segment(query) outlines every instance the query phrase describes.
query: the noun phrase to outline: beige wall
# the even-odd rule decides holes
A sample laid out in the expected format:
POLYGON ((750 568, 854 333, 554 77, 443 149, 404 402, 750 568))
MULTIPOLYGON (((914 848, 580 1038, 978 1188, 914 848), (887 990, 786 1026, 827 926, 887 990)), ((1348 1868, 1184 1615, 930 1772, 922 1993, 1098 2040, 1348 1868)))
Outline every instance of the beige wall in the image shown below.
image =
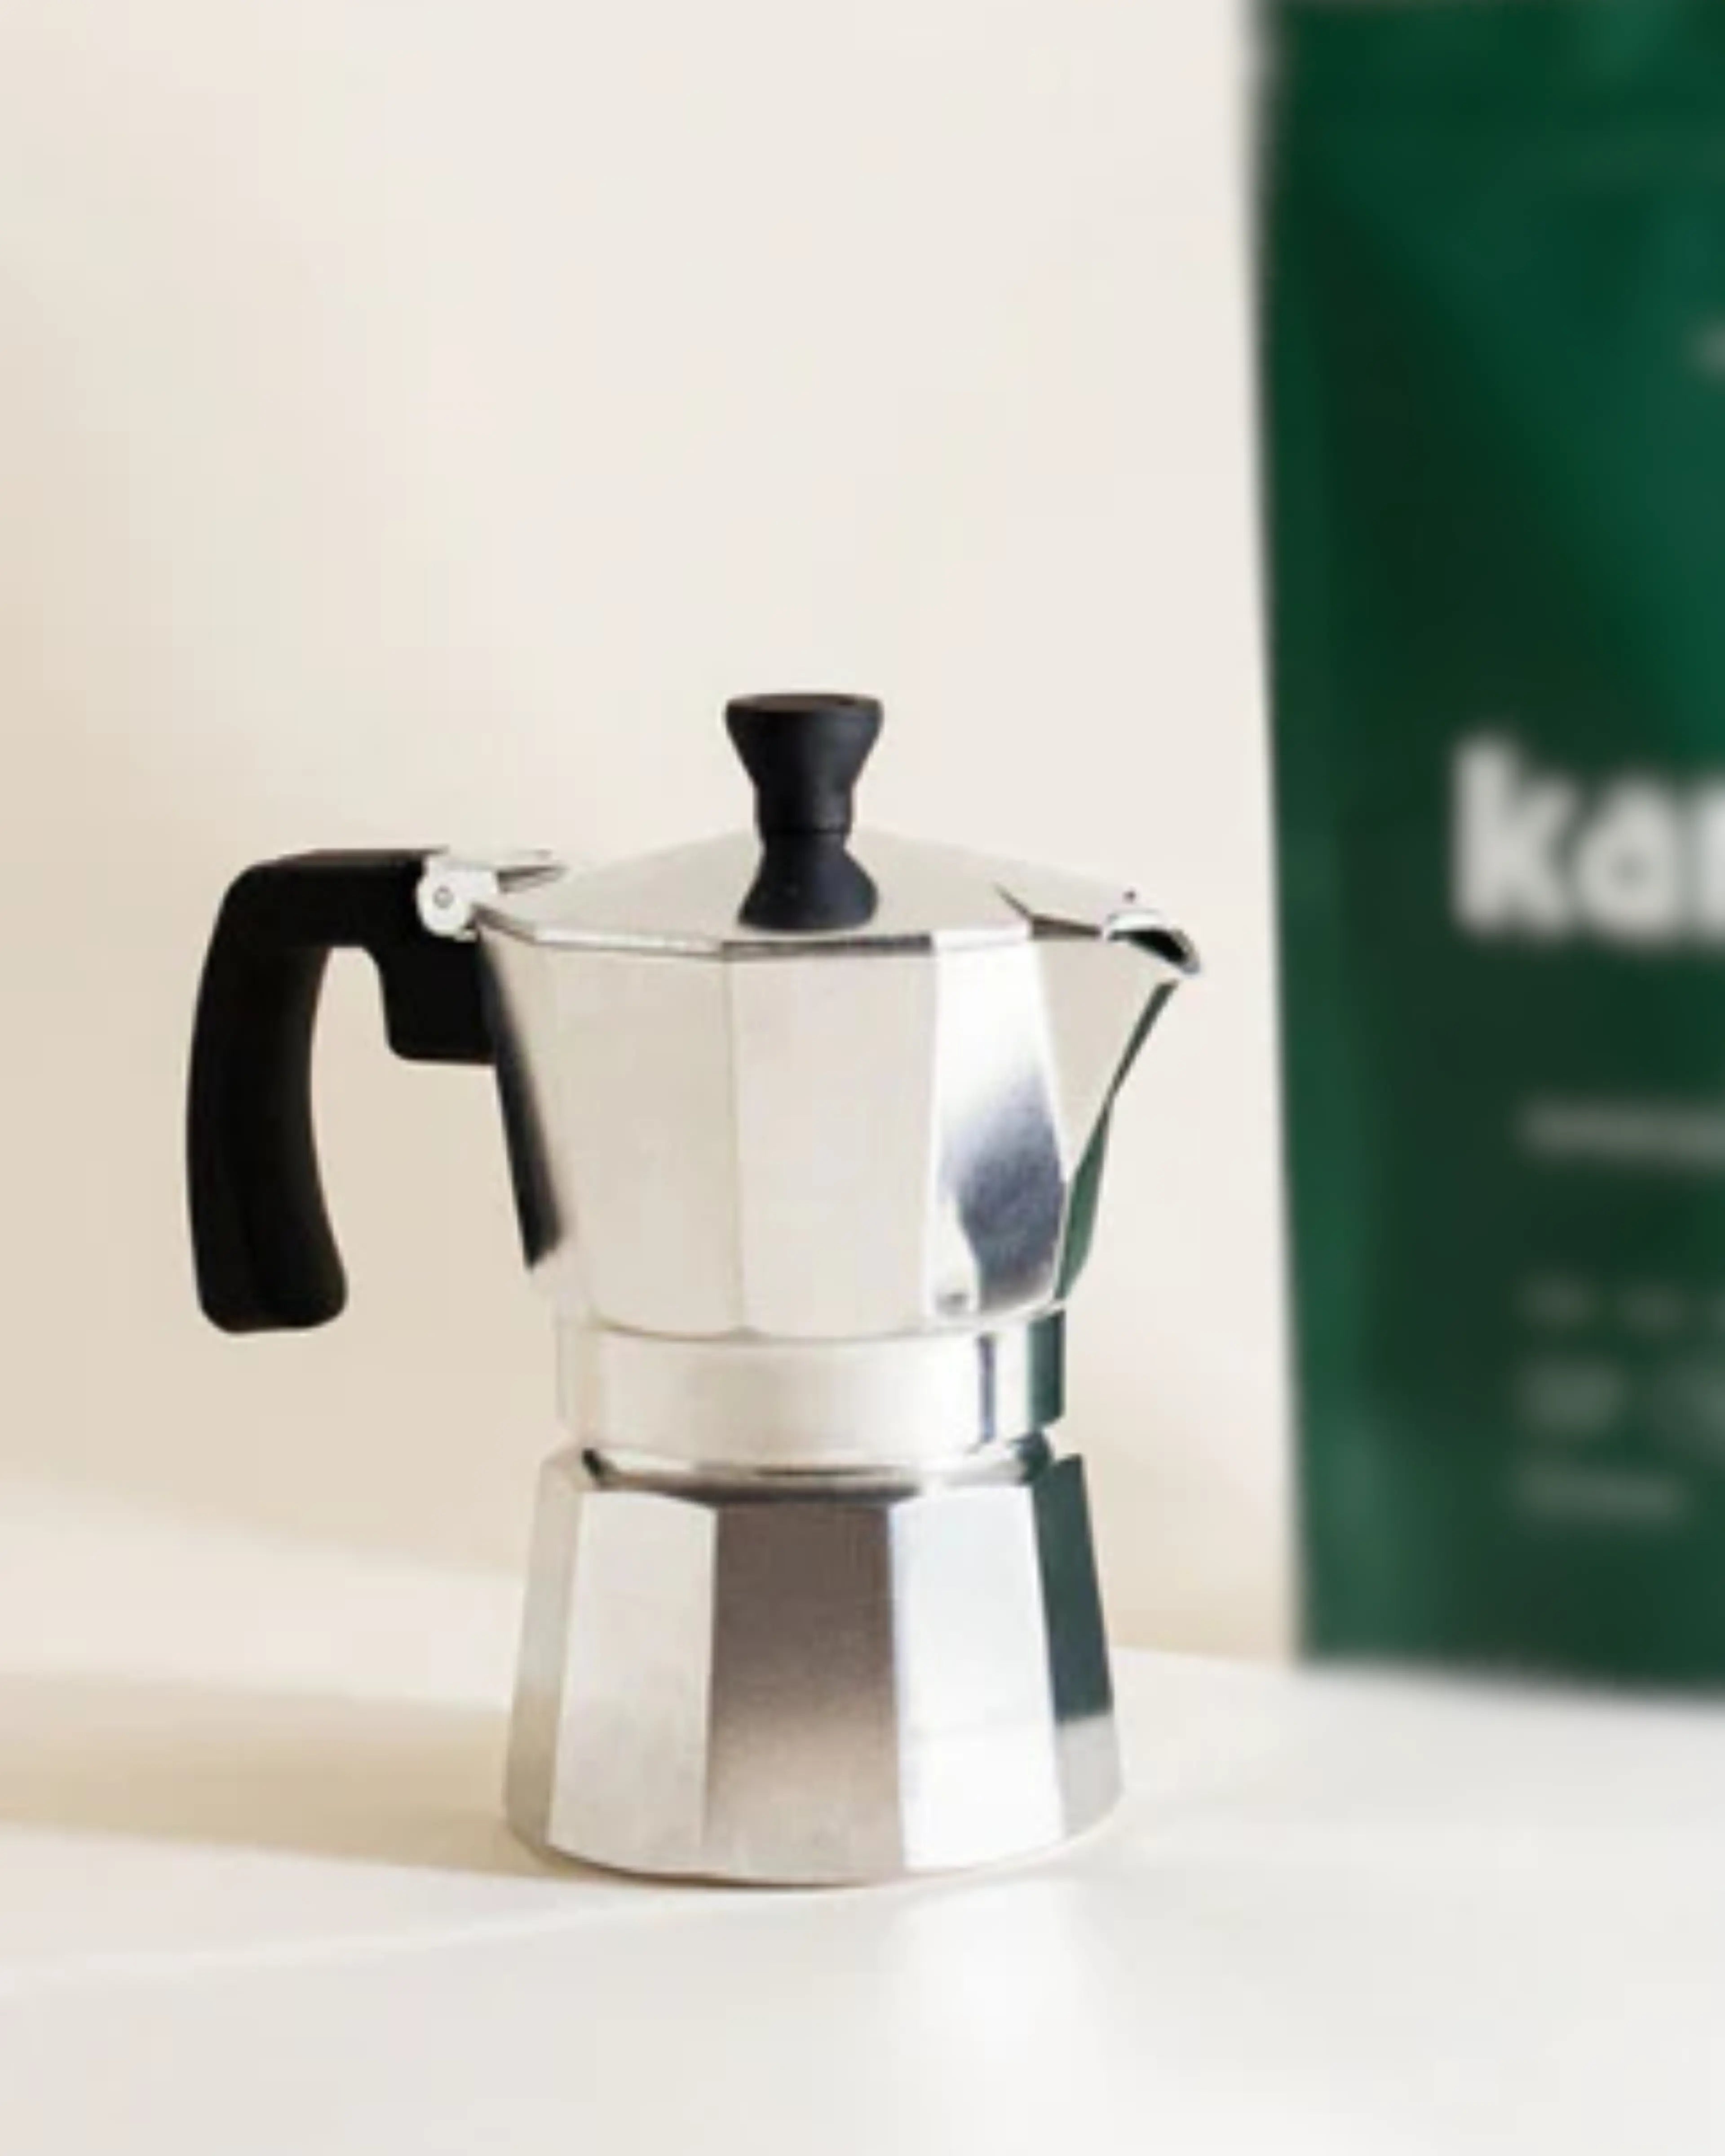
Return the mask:
POLYGON ((1137 880, 1199 936, 1210 973, 1172 1013, 1122 1114, 1100 1255, 1078 1312, 1072 1435, 1092 1459, 1111 1601, 1127 1638, 1261 1649, 1280 1631, 1283 1490, 1263 784, 1253 610, 1238 49, 1224 0, 660 0, 599 8, 587 0, 14 0, 0 18, 0 664, 9 925, 0 1183, 7 1196, 4 1470, 157 1506, 486 1566, 516 1561, 536 1459, 554 1442, 548 1327, 519 1275, 493 1112, 481 1078, 392 1065, 357 967, 332 982, 321 1081, 328 1168, 355 1281, 347 1321, 309 1339, 228 1342, 195 1317, 182 1239, 178 1128, 186 1033, 201 944, 225 877, 251 858, 299 847, 479 835, 609 855, 737 821, 742 804, 715 712, 729 689, 836 679, 886 696, 891 728, 865 793, 878 822, 1137 880))

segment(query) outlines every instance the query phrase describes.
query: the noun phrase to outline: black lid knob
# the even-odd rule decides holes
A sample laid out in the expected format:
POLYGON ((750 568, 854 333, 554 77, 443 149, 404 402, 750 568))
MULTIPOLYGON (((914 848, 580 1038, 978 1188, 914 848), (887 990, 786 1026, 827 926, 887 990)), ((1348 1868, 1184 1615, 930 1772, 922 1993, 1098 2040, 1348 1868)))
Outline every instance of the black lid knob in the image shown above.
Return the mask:
POLYGON ((733 700, 726 706, 726 721, 729 735, 756 788, 756 820, 760 834, 768 839, 819 834, 841 836, 850 829, 853 819, 852 791, 881 728, 882 706, 875 698, 839 694, 794 693, 747 696, 733 700))

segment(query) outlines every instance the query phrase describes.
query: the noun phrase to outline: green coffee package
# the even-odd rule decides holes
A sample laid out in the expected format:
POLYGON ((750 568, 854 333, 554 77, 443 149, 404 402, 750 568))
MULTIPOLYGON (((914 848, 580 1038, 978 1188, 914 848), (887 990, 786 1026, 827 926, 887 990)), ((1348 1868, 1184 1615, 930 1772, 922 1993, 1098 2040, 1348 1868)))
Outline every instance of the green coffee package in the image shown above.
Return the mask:
POLYGON ((1262 338, 1276 829, 1307 1640, 1313 1652, 1502 1663, 1671 1684, 1725 1677, 1725 6, 1648 0, 1286 0, 1260 16, 1262 338))

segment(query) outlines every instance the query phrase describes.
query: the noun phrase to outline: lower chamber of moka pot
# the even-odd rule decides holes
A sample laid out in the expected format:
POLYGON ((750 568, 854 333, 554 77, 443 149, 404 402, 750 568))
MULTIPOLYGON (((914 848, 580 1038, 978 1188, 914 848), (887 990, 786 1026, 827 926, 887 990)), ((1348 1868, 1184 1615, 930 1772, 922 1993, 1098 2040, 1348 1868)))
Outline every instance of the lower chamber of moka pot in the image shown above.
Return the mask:
POLYGON ((534 1847, 624 1871, 783 1886, 871 1882, 1000 1861, 1056 1844, 1101 1819, 1118 1795, 1119 1774, 1108 1666, 1081 1465, 1033 1439, 1008 1450, 988 1471, 918 1485, 728 1483, 618 1474, 572 1450, 547 1464, 539 1500, 509 1773, 511 1823, 534 1847))

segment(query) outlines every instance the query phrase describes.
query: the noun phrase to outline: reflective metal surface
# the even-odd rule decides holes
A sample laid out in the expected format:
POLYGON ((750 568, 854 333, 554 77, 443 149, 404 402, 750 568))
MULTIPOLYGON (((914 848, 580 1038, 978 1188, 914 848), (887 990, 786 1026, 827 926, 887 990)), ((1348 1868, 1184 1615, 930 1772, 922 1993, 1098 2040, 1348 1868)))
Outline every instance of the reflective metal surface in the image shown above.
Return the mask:
MULTIPOLYGON (((1111 890, 1060 883, 1039 913, 1033 876, 1011 892, 965 870, 963 890, 995 891, 999 916, 952 942, 769 938, 770 962, 750 940, 695 954, 661 943, 634 948, 525 939, 482 905, 477 916, 493 996, 503 1096, 529 1248, 566 1317, 583 1326, 680 1337, 834 1340, 995 1327, 1055 1306, 1075 1278, 1094 1195, 1084 1174, 1115 1086, 1171 988, 1195 963, 1188 946, 1111 890)), ((576 905, 564 889, 606 879, 606 871, 536 886, 511 901, 511 910, 576 905)), ((884 919, 899 893, 875 852, 884 919)), ((747 855, 725 853, 733 894, 747 855)))
POLYGON ((1119 1789, 1107 1665, 1079 1464, 1034 1447, 1011 1462, 1013 1473, 903 1495, 762 1496, 734 1490, 595 1480, 572 1452, 549 1463, 542 1487, 508 1779, 511 1821, 534 1845, 622 1869, 783 1884, 855 1883, 994 1861, 1051 1845, 1101 1817, 1119 1789))
POLYGON ((481 927, 528 942, 562 947, 691 956, 766 957, 790 952, 945 947, 1017 940, 1029 923, 1079 936, 1130 934, 1159 942, 1177 969, 1189 969, 1194 953, 1182 933, 1131 893, 1053 870, 877 834, 857 834, 847 841, 846 853, 872 887, 872 903, 855 927, 837 931, 762 928, 748 903, 759 875, 762 849, 754 835, 741 832, 562 876, 475 896, 475 911, 481 927))
POLYGON ((562 1409, 576 1445, 547 1468, 536 1533, 509 1783, 511 1819, 536 1844, 624 1868, 783 1882, 861 1881, 987 1861, 1052 1843, 1101 1815, 1117 1787, 1106 1651, 1079 1462, 1054 1460, 1043 1434, 1061 1413, 1062 1306, 1088 1251, 1112 1099, 1173 987, 1197 967, 1188 941, 1129 891, 899 840, 851 834, 841 821, 725 839, 581 874, 444 857, 428 865, 421 916, 437 934, 478 935, 525 1250, 557 1310, 562 1409))
POLYGON ((932 1469, 1047 1428, 1059 1419, 1063 1404, 1063 1318, 1055 1312, 1029 1325, 982 1332, 937 1332, 885 1339, 806 1342, 745 1337, 716 1342, 571 1326, 559 1337, 564 1419, 589 1448, 698 1468, 716 1475, 753 1471, 803 1475, 903 1468, 932 1469))

